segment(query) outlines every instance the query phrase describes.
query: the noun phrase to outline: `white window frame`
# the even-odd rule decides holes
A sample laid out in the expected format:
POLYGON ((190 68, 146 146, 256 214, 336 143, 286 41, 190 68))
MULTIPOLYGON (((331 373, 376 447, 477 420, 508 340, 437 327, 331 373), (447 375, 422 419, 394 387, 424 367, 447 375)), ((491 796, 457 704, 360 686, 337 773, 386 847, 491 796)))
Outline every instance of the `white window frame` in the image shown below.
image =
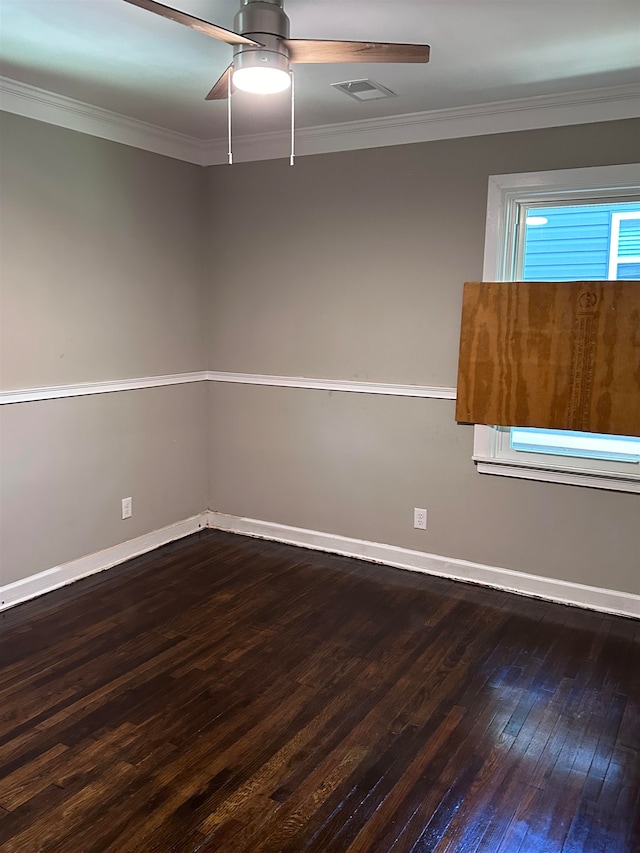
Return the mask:
MULTIPOLYGON (((512 281, 518 248, 521 242, 517 233, 519 204, 528 204, 541 207, 556 203, 607 200, 624 201, 626 197, 633 198, 640 194, 640 164, 624 164, 611 166, 491 176, 489 180, 483 275, 483 281, 512 281)), ((600 460, 545 456, 521 452, 522 457, 514 458, 514 452, 507 454, 509 432, 492 426, 475 425, 473 456, 479 473, 629 492, 640 493, 640 473, 620 470, 620 463, 609 465, 600 460)))
POLYGON ((640 256, 625 256, 619 254, 620 223, 624 220, 636 220, 640 219, 640 213, 636 212, 619 212, 612 214, 610 245, 610 253, 608 269, 608 279, 613 280, 618 280, 618 266, 621 264, 640 264, 640 256))

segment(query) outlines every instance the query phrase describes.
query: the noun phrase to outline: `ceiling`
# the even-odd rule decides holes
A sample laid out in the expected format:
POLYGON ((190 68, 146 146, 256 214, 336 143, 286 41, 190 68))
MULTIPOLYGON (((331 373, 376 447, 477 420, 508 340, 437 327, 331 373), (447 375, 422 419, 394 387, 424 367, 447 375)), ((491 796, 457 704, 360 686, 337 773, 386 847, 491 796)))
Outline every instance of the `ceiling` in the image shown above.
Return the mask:
MULTIPOLYGON (((295 65, 297 126, 308 127, 634 83, 640 76, 640 0, 408 0, 284 0, 291 23, 291 37, 427 43, 432 46, 429 65, 295 65), (395 98, 360 103, 332 88, 331 83, 369 77, 397 93, 395 98)), ((119 0, 0 0, 0 75, 200 139, 222 138, 226 131, 226 102, 205 102, 204 97, 231 59, 231 47, 119 0)), ((266 97, 238 93, 233 99, 235 132, 251 134, 282 130, 288 121, 288 93, 266 97)), ((240 0, 162 0, 193 15, 231 29, 240 0)))

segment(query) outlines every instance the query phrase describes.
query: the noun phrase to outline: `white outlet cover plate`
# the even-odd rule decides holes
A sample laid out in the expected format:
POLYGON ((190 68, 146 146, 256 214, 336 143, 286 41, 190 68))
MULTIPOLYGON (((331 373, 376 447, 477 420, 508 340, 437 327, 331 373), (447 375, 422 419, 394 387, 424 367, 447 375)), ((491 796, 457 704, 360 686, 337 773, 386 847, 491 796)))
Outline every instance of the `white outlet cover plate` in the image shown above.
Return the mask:
POLYGON ((414 508, 414 528, 426 530, 427 528, 427 510, 420 508, 414 508))
POLYGON ((133 498, 130 497, 122 499, 122 519, 130 518, 132 515, 132 499, 133 498))

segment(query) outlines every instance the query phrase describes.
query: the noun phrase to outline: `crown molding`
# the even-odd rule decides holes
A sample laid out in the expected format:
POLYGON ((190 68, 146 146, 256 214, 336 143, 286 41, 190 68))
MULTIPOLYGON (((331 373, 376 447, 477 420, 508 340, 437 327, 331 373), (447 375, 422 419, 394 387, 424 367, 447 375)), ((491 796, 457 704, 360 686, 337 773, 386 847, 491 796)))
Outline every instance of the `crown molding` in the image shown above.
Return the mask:
POLYGON ((4 77, 0 77, 0 110, 151 152, 200 165, 206 165, 204 161, 207 142, 77 100, 4 77))
MULTIPOLYGON (((436 110, 299 129, 296 133, 297 156, 301 156, 544 128, 634 118, 640 116, 640 87, 634 83, 625 85, 436 110)), ((223 138, 205 140, 176 132, 4 77, 0 77, 0 110, 9 112, 203 166, 221 165, 227 163, 227 139, 223 138)), ((289 130, 280 132, 236 137, 233 142, 235 162, 283 158, 289 156, 289 130)))
MULTIPOLYGON (((417 143, 423 142, 632 118, 640 117, 640 85, 630 84, 618 86, 436 110, 299 129, 296 133, 296 152, 298 156, 417 143)), ((288 157, 290 142, 289 131, 274 133, 240 137, 233 140, 234 162, 288 157)), ((206 146, 205 165, 219 165, 227 162, 227 138, 212 140, 206 146)))

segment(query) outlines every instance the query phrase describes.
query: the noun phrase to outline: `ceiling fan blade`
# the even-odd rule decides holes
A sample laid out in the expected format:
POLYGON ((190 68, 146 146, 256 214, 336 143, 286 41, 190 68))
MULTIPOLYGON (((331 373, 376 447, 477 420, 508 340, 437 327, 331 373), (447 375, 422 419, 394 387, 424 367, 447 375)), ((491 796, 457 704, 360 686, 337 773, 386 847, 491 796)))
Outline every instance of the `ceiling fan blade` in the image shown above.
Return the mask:
POLYGON ((261 46, 260 44, 243 36, 180 11, 151 0, 124 0, 124 1, 196 30, 208 36, 232 45, 244 45, 261 46))
POLYGON ((345 63, 352 62, 425 63, 429 61, 430 46, 428 45, 321 40, 284 39, 284 43, 288 49, 290 61, 294 63, 345 63))
MULTIPOLYGON (((223 73, 205 98, 206 101, 227 99, 229 90, 229 76, 232 74, 233 66, 229 65, 227 69, 223 73)), ((232 92, 235 92, 235 86, 232 85, 232 92)))

